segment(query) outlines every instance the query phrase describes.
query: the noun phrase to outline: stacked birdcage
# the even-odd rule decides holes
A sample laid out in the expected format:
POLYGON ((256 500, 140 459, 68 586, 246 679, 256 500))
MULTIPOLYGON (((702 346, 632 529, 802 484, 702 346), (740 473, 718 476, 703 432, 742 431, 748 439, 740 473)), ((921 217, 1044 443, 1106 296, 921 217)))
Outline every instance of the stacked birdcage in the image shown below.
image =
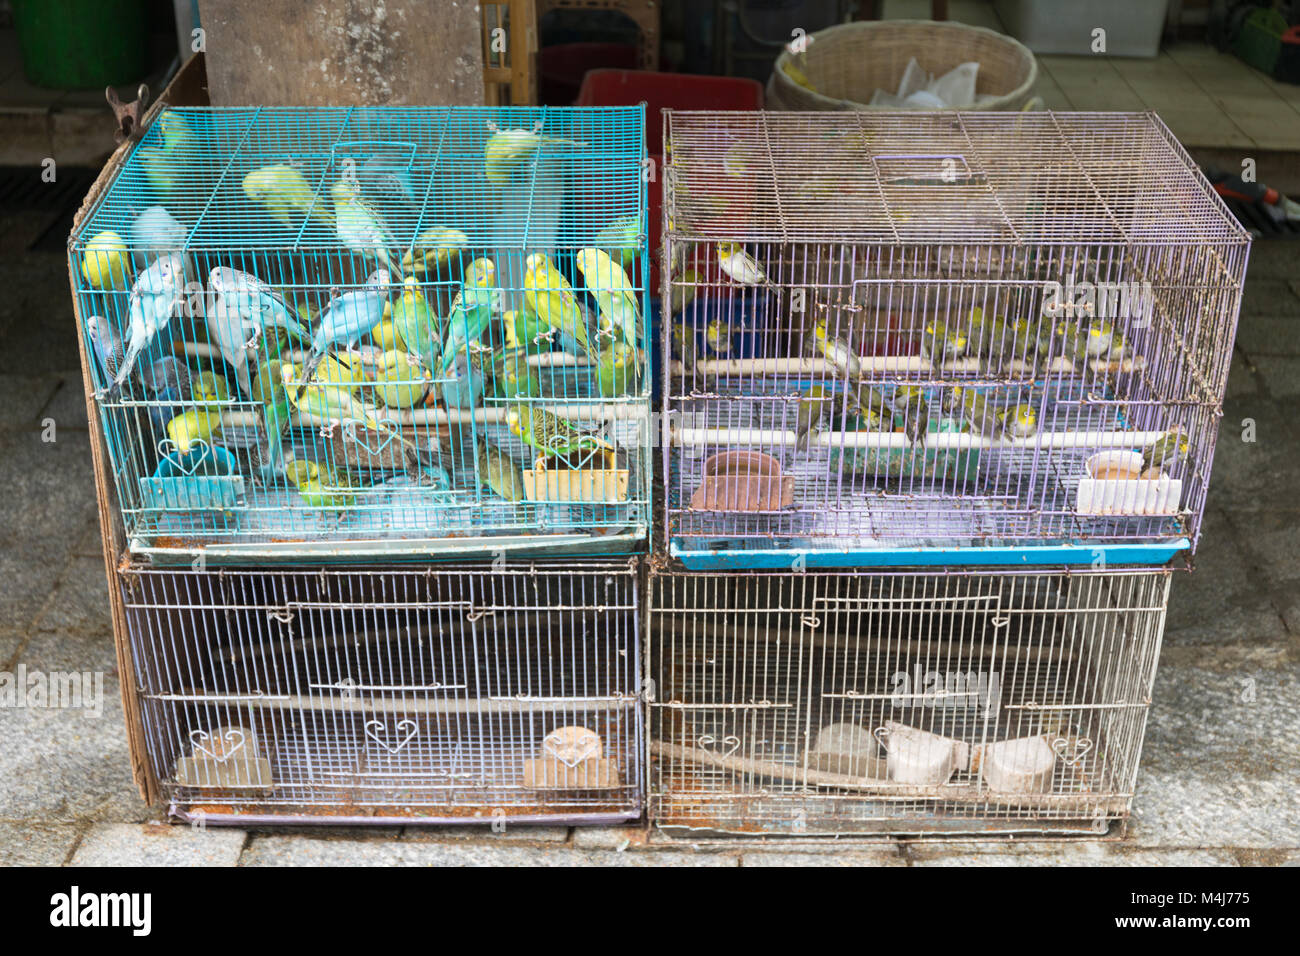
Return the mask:
POLYGON ((1057 830, 1127 818, 1165 603, 1167 566, 1197 546, 1250 241, 1162 122, 1152 114, 938 113, 666 113, 663 292, 663 555, 650 590, 649 665, 659 687, 652 733, 652 817, 663 826, 766 832, 1057 830), (975 713, 925 702, 930 689, 898 690, 895 675, 964 675, 994 672, 1004 693, 975 713), (906 568, 883 578, 859 569, 906 568))
POLYGON ((597 582, 630 579, 607 562, 645 548, 651 511, 644 109, 358 108, 163 109, 80 217, 69 246, 79 324, 125 555, 126 634, 144 702, 149 767, 177 806, 220 805, 234 814, 351 816, 350 806, 419 817, 457 816, 495 799, 519 817, 623 817, 639 808, 638 725, 634 659, 624 658, 636 621, 637 590, 597 598, 597 582), (415 578, 431 562, 493 560, 490 570, 473 563, 415 578), (581 602, 563 587, 564 576, 592 585, 581 602), (223 762, 242 743, 251 766, 223 762), (169 588, 168 597, 131 602, 151 589, 169 588), (478 613, 498 615, 484 640, 478 613), (193 568, 152 579, 150 567, 193 568))

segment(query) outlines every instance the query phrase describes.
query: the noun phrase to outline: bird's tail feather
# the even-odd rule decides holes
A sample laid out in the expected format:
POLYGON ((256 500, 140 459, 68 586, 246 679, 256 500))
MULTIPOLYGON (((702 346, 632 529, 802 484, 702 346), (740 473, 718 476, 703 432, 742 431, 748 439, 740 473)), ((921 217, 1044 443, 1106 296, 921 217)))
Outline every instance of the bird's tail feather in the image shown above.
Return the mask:
POLYGON ((314 346, 304 363, 303 370, 299 386, 296 394, 300 400, 308 385, 314 376, 316 370, 325 355, 325 349, 314 346))

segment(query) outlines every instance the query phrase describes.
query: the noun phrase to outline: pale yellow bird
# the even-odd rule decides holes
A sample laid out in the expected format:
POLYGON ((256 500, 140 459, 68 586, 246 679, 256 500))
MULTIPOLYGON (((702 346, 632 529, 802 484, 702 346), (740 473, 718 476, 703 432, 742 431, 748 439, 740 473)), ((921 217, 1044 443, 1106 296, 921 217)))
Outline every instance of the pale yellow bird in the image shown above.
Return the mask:
POLYGON ((577 251, 575 258, 576 267, 583 277, 585 286, 593 295, 596 300, 603 327, 620 329, 624 343, 635 347, 641 318, 636 288, 624 269, 600 249, 588 248, 577 251))

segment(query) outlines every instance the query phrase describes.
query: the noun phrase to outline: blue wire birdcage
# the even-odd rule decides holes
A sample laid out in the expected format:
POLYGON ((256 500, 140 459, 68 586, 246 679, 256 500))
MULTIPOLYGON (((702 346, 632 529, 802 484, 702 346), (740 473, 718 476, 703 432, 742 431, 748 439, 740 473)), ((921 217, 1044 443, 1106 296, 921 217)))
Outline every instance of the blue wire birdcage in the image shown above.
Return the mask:
POLYGON ((628 552, 643 544, 649 529, 650 455, 644 108, 353 108, 166 109, 147 131, 69 240, 76 298, 123 520, 133 550, 166 559, 202 553, 212 561, 350 555, 628 552))
POLYGON ((1159 565, 1193 549, 1199 536, 1251 241, 1166 127, 1153 114, 857 113, 666 112, 662 338, 664 522, 667 550, 691 569, 938 565, 1159 565))

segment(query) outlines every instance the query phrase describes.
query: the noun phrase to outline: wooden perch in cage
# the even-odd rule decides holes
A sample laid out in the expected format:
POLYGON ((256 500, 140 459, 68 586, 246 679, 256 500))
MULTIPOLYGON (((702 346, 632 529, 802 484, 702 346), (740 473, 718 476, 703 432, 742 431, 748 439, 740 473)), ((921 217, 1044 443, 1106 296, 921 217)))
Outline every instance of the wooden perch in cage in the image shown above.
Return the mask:
POLYGON ((556 713, 567 714, 613 712, 634 706, 639 699, 634 695, 576 698, 543 698, 539 697, 423 699, 412 695, 416 687, 385 688, 381 690, 401 689, 402 697, 384 697, 366 696, 370 691, 363 685, 354 686, 339 684, 336 696, 281 695, 252 693, 214 694, 198 691, 175 694, 146 694, 141 696, 162 701, 207 704, 218 704, 262 710, 401 714, 407 716, 461 714, 479 715, 556 713))
POLYGON ((1084 816, 1093 816, 1100 810, 1106 813, 1126 813, 1126 801, 1120 797, 1102 797, 1086 792, 1075 794, 1038 794, 993 792, 974 786, 904 784, 882 779, 858 777, 795 766, 780 762, 716 753, 702 749, 652 740, 650 748, 653 755, 764 778, 783 780, 804 786, 840 789, 870 794, 881 799, 928 799, 970 803, 1006 805, 1049 811, 1077 810, 1084 816))

